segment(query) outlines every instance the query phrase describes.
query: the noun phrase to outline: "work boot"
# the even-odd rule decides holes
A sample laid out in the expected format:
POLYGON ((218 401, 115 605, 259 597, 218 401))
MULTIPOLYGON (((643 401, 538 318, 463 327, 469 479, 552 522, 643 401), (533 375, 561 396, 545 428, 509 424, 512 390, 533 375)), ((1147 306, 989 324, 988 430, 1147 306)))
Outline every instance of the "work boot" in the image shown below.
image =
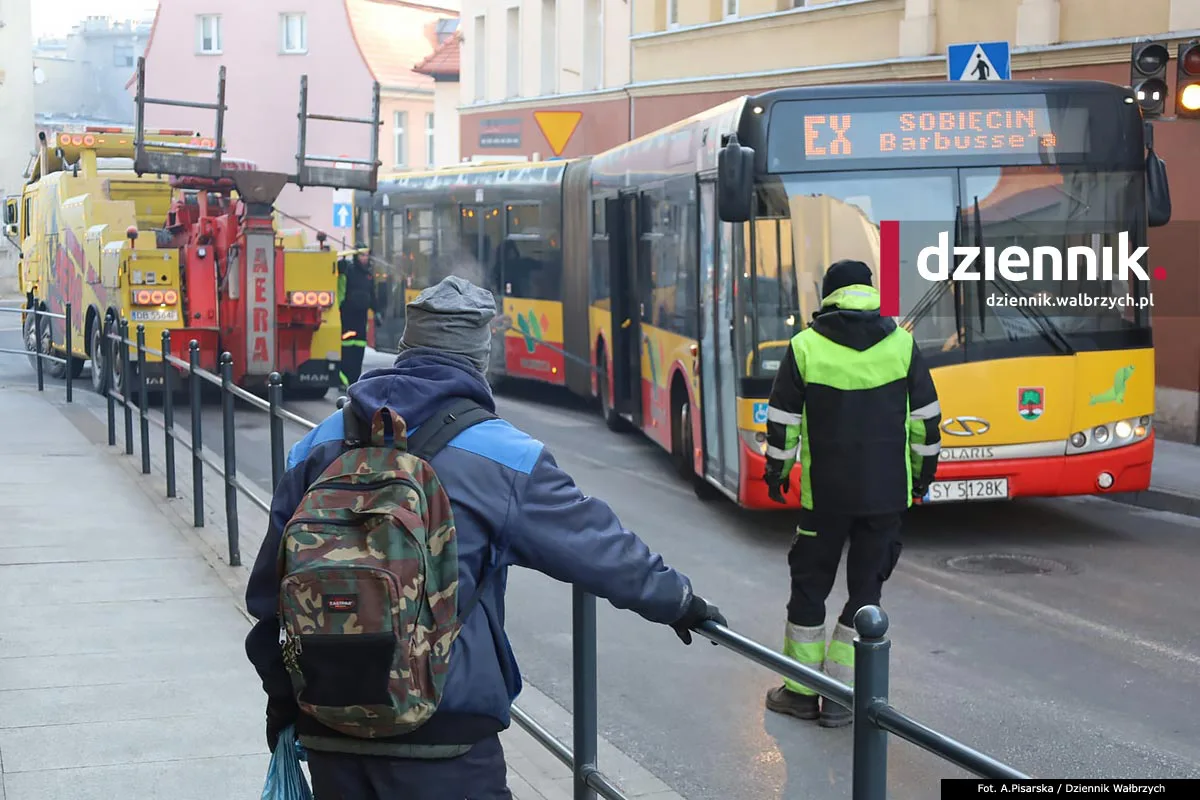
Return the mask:
MULTIPOLYGON (((851 628, 838 621, 832 636, 824 659, 823 670, 829 677, 853 688, 854 682, 854 656, 853 641, 857 633, 851 628)), ((853 721, 852 711, 827 698, 822 698, 819 725, 828 728, 836 728, 850 725, 853 721)))
POLYGON ((818 696, 814 694, 802 694, 791 691, 786 685, 776 687, 768 691, 766 695, 766 708, 772 712, 788 715, 805 720, 815 720, 819 718, 820 714, 818 703, 818 696))
MULTIPOLYGON (((813 720, 819 717, 818 696, 813 690, 785 677, 783 685, 767 692, 766 705, 768 710, 807 720, 813 720)), ((807 627, 795 625, 789 622, 785 630, 784 655, 812 669, 820 670, 825 657, 825 625, 807 627)))

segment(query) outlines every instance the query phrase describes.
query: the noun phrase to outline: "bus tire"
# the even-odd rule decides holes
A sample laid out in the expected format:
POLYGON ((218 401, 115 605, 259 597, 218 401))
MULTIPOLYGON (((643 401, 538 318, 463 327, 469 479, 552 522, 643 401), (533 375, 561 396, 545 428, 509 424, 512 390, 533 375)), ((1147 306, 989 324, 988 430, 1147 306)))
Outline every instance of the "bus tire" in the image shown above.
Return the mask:
POLYGON ((621 433, 628 430, 624 420, 611 406, 609 400, 609 372, 604 348, 602 344, 598 344, 596 358, 598 381, 598 391, 602 416, 607 428, 611 431, 621 433))
POLYGON ((681 381, 676 380, 673 391, 675 412, 673 415, 675 428, 674 440, 678 445, 676 456, 676 465, 681 477, 689 482, 697 498, 704 502, 709 502, 720 496, 715 488, 708 483, 704 476, 695 472, 694 465, 694 436, 692 425, 690 401, 681 381))

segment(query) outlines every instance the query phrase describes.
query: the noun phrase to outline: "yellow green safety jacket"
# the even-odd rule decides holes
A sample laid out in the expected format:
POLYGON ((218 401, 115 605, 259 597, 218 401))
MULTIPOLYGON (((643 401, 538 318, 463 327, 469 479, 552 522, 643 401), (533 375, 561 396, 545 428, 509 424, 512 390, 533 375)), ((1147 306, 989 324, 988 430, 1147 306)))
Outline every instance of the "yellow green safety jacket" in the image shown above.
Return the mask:
POLYGON ((910 333, 879 313, 879 293, 872 285, 852 285, 841 288, 825 298, 810 327, 795 335, 777 373, 769 400, 767 424, 767 474, 787 479, 797 458, 801 465, 801 505, 806 510, 858 516, 899 512, 911 506, 913 496, 923 495, 933 478, 939 457, 941 412, 933 380, 910 333))

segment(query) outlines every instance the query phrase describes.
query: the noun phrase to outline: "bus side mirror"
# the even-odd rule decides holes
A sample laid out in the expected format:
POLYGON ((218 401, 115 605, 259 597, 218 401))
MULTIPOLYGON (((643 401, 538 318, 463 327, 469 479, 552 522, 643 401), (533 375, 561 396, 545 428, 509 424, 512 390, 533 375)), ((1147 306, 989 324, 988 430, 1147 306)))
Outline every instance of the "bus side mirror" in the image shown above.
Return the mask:
POLYGON ((728 143, 718 152, 718 169, 717 196, 718 216, 722 221, 732 223, 746 222, 750 220, 754 194, 754 150, 740 145, 735 135, 731 135, 728 143))
POLYGON ((1146 180, 1148 223, 1149 227, 1160 227, 1166 225, 1170 221, 1172 213, 1172 205, 1165 162, 1151 149, 1146 157, 1146 180))

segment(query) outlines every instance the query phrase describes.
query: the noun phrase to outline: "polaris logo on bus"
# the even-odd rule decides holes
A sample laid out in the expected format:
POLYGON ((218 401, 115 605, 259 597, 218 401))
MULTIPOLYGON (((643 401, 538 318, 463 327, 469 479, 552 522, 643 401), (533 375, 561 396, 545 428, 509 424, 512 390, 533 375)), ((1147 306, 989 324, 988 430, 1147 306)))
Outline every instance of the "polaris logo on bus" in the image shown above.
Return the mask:
POLYGON ((1144 246, 1130 251, 1128 232, 1118 234, 1118 246, 1084 247, 1067 247, 1065 256, 1060 248, 1041 246, 1030 249, 1016 246, 1004 247, 997 258, 996 247, 950 246, 950 233, 943 231, 938 234, 938 245, 923 248, 917 256, 917 271, 928 281, 995 281, 998 267, 1000 276, 1009 281, 1043 280, 1045 276, 1058 280, 1079 280, 1081 262, 1088 281, 1118 279, 1125 282, 1133 278, 1149 282, 1150 276, 1140 262, 1150 250, 1144 246), (979 262, 983 272, 973 268, 979 262), (957 265, 951 273, 951 264, 957 261, 957 265), (1064 259, 1068 267, 1064 277, 1064 259))
POLYGON ((993 448, 989 447, 967 447, 963 448, 943 448, 940 452, 939 460, 948 462, 963 461, 990 460, 995 458, 993 448))

